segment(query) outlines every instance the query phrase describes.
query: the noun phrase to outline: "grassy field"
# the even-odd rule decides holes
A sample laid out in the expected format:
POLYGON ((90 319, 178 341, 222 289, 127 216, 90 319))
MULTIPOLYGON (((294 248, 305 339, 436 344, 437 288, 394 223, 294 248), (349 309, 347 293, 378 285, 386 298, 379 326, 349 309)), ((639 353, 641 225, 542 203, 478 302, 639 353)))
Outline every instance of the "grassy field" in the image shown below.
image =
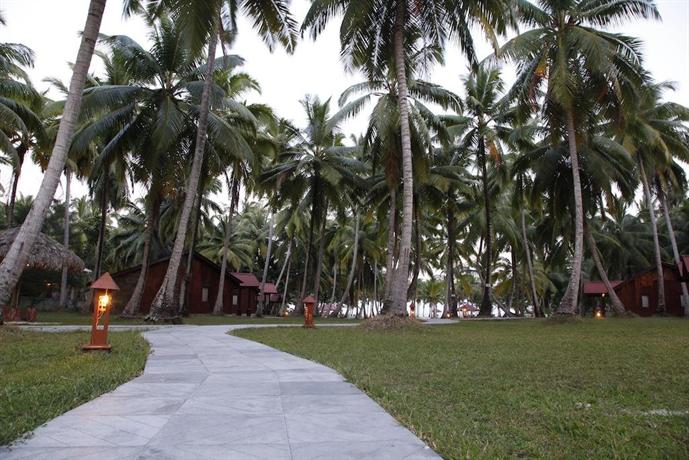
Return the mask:
MULTIPOLYGON (((302 316, 296 317, 274 317, 268 316, 261 318, 243 316, 229 315, 195 314, 183 319, 183 324, 198 325, 222 325, 245 324, 284 324, 291 323, 302 324, 304 320, 302 316)), ((39 312, 37 322, 50 322, 65 325, 87 325, 91 323, 91 316, 75 312, 39 312)), ((127 325, 138 324, 144 324, 143 318, 125 319, 113 314, 111 317, 111 324, 127 325)), ((316 323, 320 322, 339 323, 352 322, 353 320, 337 318, 315 318, 316 323)))
POLYGON ((360 328, 284 329, 253 329, 236 331, 236 335, 264 343, 333 367, 376 400, 446 459, 523 457, 535 458, 689 458, 689 321, 673 319, 610 319, 570 324, 554 324, 542 321, 465 322, 447 326, 427 326, 396 332, 367 332, 360 328))
POLYGON ((84 353, 78 348, 89 340, 88 333, 39 333, 23 331, 3 325, 0 329, 0 445, 7 444, 45 422, 128 381, 143 370, 149 348, 147 343, 138 333, 128 332, 110 333, 109 338, 114 350, 110 353, 84 353))

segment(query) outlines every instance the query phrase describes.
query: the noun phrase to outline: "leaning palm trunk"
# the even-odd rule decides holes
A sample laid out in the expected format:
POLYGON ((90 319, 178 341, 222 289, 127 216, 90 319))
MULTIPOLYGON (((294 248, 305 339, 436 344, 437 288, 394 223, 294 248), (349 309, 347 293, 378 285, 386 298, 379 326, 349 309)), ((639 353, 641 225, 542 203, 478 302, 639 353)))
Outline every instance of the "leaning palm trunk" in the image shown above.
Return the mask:
POLYGON ((611 301, 611 306, 616 314, 621 315, 625 313, 626 311, 625 307, 616 293, 611 283, 603 266, 597 246, 597 245, 587 225, 584 229, 586 239, 593 259, 600 277, 604 284, 607 292, 611 301))
MULTIPOLYGON (((63 245, 69 250, 70 216, 70 199, 71 177, 71 172, 69 168, 65 168, 65 198, 63 224, 63 245)), ((62 308, 66 307, 68 282, 68 267, 63 264, 61 276, 61 281, 59 302, 59 306, 62 308)))
POLYGON ((158 217, 160 210, 160 199, 158 193, 154 192, 157 195, 152 197, 152 202, 148 207, 148 214, 146 218, 146 225, 143 236, 143 250, 141 268, 134 290, 122 313, 122 317, 134 317, 139 313, 150 264, 150 258, 153 235, 157 228, 158 217))
MULTIPOLYGON (((446 278, 446 305, 444 309, 444 315, 449 313, 453 317, 457 317, 456 290, 454 276, 454 214, 448 202, 447 219, 447 255, 446 278)), ((448 199, 452 200, 452 193, 448 192, 448 199)))
POLYGON ((664 275, 659 240, 656 217, 654 209, 653 200, 643 162, 640 156, 637 157, 645 198, 646 200, 651 222, 651 226, 653 238, 656 267, 658 279, 658 295, 657 312, 665 312, 666 307, 665 302, 664 275))
POLYGON ((291 251, 293 239, 291 238, 290 238, 284 262, 276 283, 276 290, 279 290, 280 283, 284 274, 287 264, 291 256, 291 251))
POLYGON ((187 297, 188 287, 191 281, 193 272, 192 269, 194 252, 200 223, 201 213, 201 201, 203 194, 203 188, 197 194, 194 210, 191 217, 191 221, 194 222, 189 240, 189 246, 187 252, 187 258, 185 268, 185 273, 182 282, 180 283, 180 287, 178 299, 178 313, 183 316, 188 316, 189 307, 187 301, 187 297))
POLYGON ((334 303, 336 294, 337 282, 337 276, 338 272, 337 267, 337 260, 336 260, 333 265, 333 278, 332 289, 330 299, 330 304, 334 303))
POLYGON ((542 315, 540 311, 535 281, 535 276, 531 256, 530 246, 527 237, 524 211, 521 208, 520 212, 521 216, 521 228, 522 238, 526 256, 527 266, 532 297, 534 316, 539 317, 542 315))
POLYGON ((404 41, 405 35, 404 27, 406 12, 406 1, 398 1, 394 38, 394 49, 400 118, 400 124, 402 147, 403 204, 402 213, 402 225, 399 258, 392 289, 392 314, 407 316, 407 290, 412 234, 413 200, 413 184, 411 134, 409 120, 408 91, 406 76, 406 71, 404 41))
POLYGON ((267 253, 263 271, 261 284, 260 288, 261 298, 260 302, 258 304, 256 312, 256 316, 259 317, 263 316, 264 307, 266 302, 265 285, 267 278, 268 269, 270 264, 273 240, 274 224, 275 216, 273 212, 270 219, 269 228, 268 242, 267 253))
MULTIPOLYGON (((673 252, 673 256, 676 264, 681 273, 683 272, 682 263, 679 253, 676 239, 668 208, 667 199, 663 186, 661 181, 658 187, 659 195, 663 210, 664 217, 670 240, 673 252)), ((682 281, 681 283, 682 295, 682 304, 685 316, 689 316, 689 294, 686 282, 682 281)))
POLYGON ((172 252, 163 282, 153 302, 147 319, 153 321, 175 319, 178 314, 174 297, 176 289, 178 274, 187 233, 190 217, 198 189, 205 150, 210 104, 210 94, 213 83, 213 73, 217 40, 217 26, 215 26, 210 36, 208 51, 208 65, 206 70, 200 108, 195 148, 189 180, 186 187, 186 194, 172 252))
POLYGON ((346 285, 342 296, 335 312, 334 316, 339 316, 342 306, 345 302, 350 300, 350 293, 356 270, 358 255, 358 245, 359 237, 358 239, 360 219, 358 211, 356 211, 355 218, 355 226, 352 258, 352 262, 346 285))
POLYGON ((224 284, 226 276, 227 262, 227 257, 229 250, 229 246, 232 229, 232 220, 239 197, 239 188, 240 186, 238 178, 233 178, 231 188, 231 198, 230 207, 227 220, 225 224, 225 234, 223 240, 223 248, 220 277, 216 299, 214 304, 213 313, 219 315, 223 313, 224 307, 224 284))
POLYGON ((485 145, 485 140, 481 134, 478 143, 478 151, 482 172, 482 180, 486 231, 485 236, 485 272, 483 282, 483 291, 482 298, 479 310, 479 316, 484 317, 488 317, 492 316, 491 288, 492 262, 492 228, 490 198, 490 192, 488 184, 485 145))
POLYGON ((101 203, 98 240, 96 251, 96 261, 94 273, 94 280, 100 276, 102 268, 102 262, 104 249, 106 225, 108 205, 108 189, 109 181, 108 172, 106 171, 103 176, 103 184, 101 192, 101 203))
POLYGON ((579 166, 579 162, 576 139, 576 131, 574 119, 573 109, 569 108, 566 113, 567 123, 567 133, 573 180, 575 216, 575 245, 570 278, 568 285, 559 305, 554 314, 560 316, 570 316, 576 314, 578 307, 582 262, 583 258, 583 205, 579 166))
POLYGON ((100 27, 106 0, 91 0, 88 14, 70 84, 68 95, 58 130, 54 147, 39 190, 29 213, 0 266, 0 304, 6 305, 26 265, 27 258, 40 231, 56 190, 62 173, 80 109, 84 86, 100 27))
POLYGON ((290 274, 291 264, 292 259, 288 258, 287 272, 286 274, 285 285, 281 302, 280 310, 280 314, 284 314, 285 310, 285 306, 287 298, 290 274))
POLYGON ((14 221, 14 209, 15 205, 19 179, 21 174, 21 170, 28 147, 25 143, 20 144, 16 150, 17 152, 18 162, 12 174, 11 190, 7 210, 7 224, 8 228, 12 228, 14 221))

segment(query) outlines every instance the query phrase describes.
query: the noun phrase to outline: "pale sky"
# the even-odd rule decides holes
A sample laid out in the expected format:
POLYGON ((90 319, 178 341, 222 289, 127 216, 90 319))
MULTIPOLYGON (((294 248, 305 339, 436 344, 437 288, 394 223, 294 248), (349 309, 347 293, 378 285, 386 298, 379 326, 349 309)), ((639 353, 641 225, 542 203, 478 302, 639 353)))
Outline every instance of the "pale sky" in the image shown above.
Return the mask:
MULTIPOLYGON (((243 69, 259 81, 263 90, 261 95, 252 97, 251 102, 260 101, 271 105, 279 115, 303 125, 302 109, 298 101, 306 94, 316 94, 323 99, 333 96, 333 110, 340 93, 351 84, 362 80, 360 76, 345 74, 339 58, 338 22, 333 21, 316 43, 307 38, 300 42, 293 56, 277 49, 272 55, 252 30, 248 22, 244 20, 240 23, 238 38, 231 52, 247 59, 243 69)), ((44 91, 49 86, 41 80, 47 77, 57 77, 68 83, 72 73, 66 64, 75 60, 79 42, 78 32, 83 28, 89 0, 0 0, 0 6, 8 25, 0 28, 0 42, 17 42, 29 46, 36 54, 35 66, 29 73, 36 87, 44 91)), ((646 66, 658 81, 676 81, 679 89, 667 98, 689 106, 689 0, 656 0, 664 22, 629 23, 619 26, 616 31, 641 38, 644 43, 646 66)), ((108 0, 101 30, 104 34, 126 34, 145 44, 147 31, 143 23, 135 18, 124 21, 121 14, 121 0, 108 0)), ((461 76, 466 73, 466 63, 457 47, 453 46, 447 50, 445 66, 436 68, 425 78, 461 94, 461 76)), ((42 178, 39 168, 27 161, 22 172, 19 187, 19 193, 35 195, 42 178)), ((346 133, 359 134, 365 129, 368 113, 364 112, 343 126, 346 133)), ((296 19, 300 21, 308 9, 310 0, 292 0, 292 10, 296 19)), ((0 184, 7 189, 10 177, 10 169, 4 166, 0 171, 0 184)), ((86 194, 86 186, 75 183, 73 195, 86 194)), ((482 42, 479 46, 480 57, 485 57, 492 50, 482 42)), ((98 59, 94 58, 91 69, 97 72, 101 69, 98 59)), ((63 188, 59 187, 56 193, 56 199, 63 199, 63 188)), ((509 69, 504 73, 509 78, 509 69)))

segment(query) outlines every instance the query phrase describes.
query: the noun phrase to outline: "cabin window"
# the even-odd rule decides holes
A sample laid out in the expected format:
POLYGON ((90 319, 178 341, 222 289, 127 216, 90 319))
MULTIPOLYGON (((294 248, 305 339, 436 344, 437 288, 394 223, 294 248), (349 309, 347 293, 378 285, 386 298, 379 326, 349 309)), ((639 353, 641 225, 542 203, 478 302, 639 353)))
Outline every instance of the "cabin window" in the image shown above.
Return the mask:
POLYGON ((202 298, 202 302, 207 302, 208 300, 209 290, 207 287, 203 287, 202 290, 201 296, 202 298))
POLYGON ((641 297, 641 304, 642 308, 649 308, 649 297, 644 295, 642 296, 641 297))
POLYGON ((238 304, 238 297, 236 294, 232 296, 232 305, 235 306, 238 304))

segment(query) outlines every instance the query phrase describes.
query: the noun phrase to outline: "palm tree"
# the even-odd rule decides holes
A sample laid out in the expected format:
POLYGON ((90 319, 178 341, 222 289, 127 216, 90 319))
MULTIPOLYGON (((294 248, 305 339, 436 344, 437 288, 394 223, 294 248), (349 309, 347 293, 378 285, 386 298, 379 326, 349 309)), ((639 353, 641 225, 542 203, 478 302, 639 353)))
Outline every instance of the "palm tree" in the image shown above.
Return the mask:
MULTIPOLYGON (((216 50, 219 34, 223 43, 228 37, 222 32, 228 29, 232 35, 237 29, 237 12, 242 11, 252 18, 262 37, 271 49, 277 41, 290 52, 294 50, 295 26, 284 0, 218 0, 202 2, 190 2, 183 0, 169 0, 169 6, 175 18, 188 32, 188 38, 193 50, 202 48, 204 43, 208 43, 208 62, 205 68, 204 82, 199 111, 197 133, 192 164, 186 188, 185 201, 167 271, 161 287, 152 304, 149 319, 154 320, 175 318, 177 314, 175 299, 177 284, 177 276, 186 238, 189 220, 196 197, 205 152, 212 84, 216 50)), ((137 8, 139 1, 133 1, 130 7, 137 8)))
MULTIPOLYGON (((302 102, 309 123, 303 133, 295 131, 295 142, 279 156, 277 165, 267 169, 260 177, 264 187, 271 186, 276 190, 280 190, 280 196, 274 197, 276 206, 281 202, 288 201, 293 208, 310 209, 310 218, 301 290, 297 305, 297 312, 301 311, 301 299, 305 297, 310 271, 310 261, 312 254, 316 227, 322 242, 324 224, 329 206, 337 208, 340 204, 342 194, 341 185, 356 183, 356 172, 362 168, 360 162, 351 156, 357 148, 342 146, 343 136, 339 131, 339 124, 347 114, 342 111, 330 116, 330 99, 323 102, 317 97, 307 96, 302 102)), ((317 300, 320 287, 322 260, 322 251, 319 250, 314 278, 313 294, 317 300)))
POLYGON ((0 303, 7 303, 26 264, 26 259, 38 235, 55 192, 63 170, 71 140, 79 113, 84 85, 95 46, 99 31, 106 0, 91 0, 79 50, 75 64, 70 84, 69 95, 66 102, 48 167, 31 210, 0 266, 0 303))
MULTIPOLYGON (((441 49, 447 37, 455 34, 471 63, 476 62, 470 28, 475 22, 487 29, 487 33, 504 32, 506 18, 506 3, 501 0, 456 2, 449 0, 430 3, 405 0, 374 0, 369 2, 316 0, 312 4, 302 26, 302 31, 310 30, 313 38, 320 34, 329 20, 339 14, 348 19, 342 21, 340 30, 342 53, 350 67, 363 69, 370 81, 387 72, 385 62, 393 62, 396 76, 402 159, 403 198, 402 203, 402 226, 398 265, 392 285, 392 313, 406 316, 406 299, 412 238, 413 193, 412 150, 407 81, 414 69, 408 68, 407 59, 416 49, 441 49)), ((426 64, 432 63, 436 56, 429 52, 426 64)))
POLYGON ((520 19, 533 28, 508 41, 498 52, 497 56, 515 61, 518 67, 517 81, 509 93, 525 107, 534 107, 540 101, 550 129, 550 137, 555 143, 563 138, 567 140, 573 181, 574 221, 574 253, 571 263, 571 274, 567 290, 555 312, 560 315, 573 315, 577 312, 583 252, 584 218, 580 173, 579 140, 588 111, 594 110, 596 105, 590 95, 614 93, 615 89, 629 82, 637 82, 641 79, 639 43, 633 38, 604 31, 602 27, 632 18, 659 18, 659 14, 652 0, 543 0, 537 5, 523 1, 515 3, 520 19), (546 85, 545 95, 539 90, 546 85))
MULTIPOLYGON (((661 250, 652 188, 649 182, 656 176, 656 172, 668 171, 672 164, 673 156, 686 161, 689 157, 689 148, 687 142, 689 131, 685 124, 689 119, 689 110, 681 105, 661 101, 662 91, 673 87, 666 83, 655 84, 648 82, 641 87, 634 98, 625 98, 624 117, 620 125, 618 137, 620 142, 636 159, 646 204, 649 214, 654 247, 655 262, 658 279, 658 310, 662 312, 665 308, 665 292, 661 250)), ((660 186, 658 198, 662 201, 665 196, 660 186)), ((676 264, 679 258, 677 254, 675 258, 676 264)))

